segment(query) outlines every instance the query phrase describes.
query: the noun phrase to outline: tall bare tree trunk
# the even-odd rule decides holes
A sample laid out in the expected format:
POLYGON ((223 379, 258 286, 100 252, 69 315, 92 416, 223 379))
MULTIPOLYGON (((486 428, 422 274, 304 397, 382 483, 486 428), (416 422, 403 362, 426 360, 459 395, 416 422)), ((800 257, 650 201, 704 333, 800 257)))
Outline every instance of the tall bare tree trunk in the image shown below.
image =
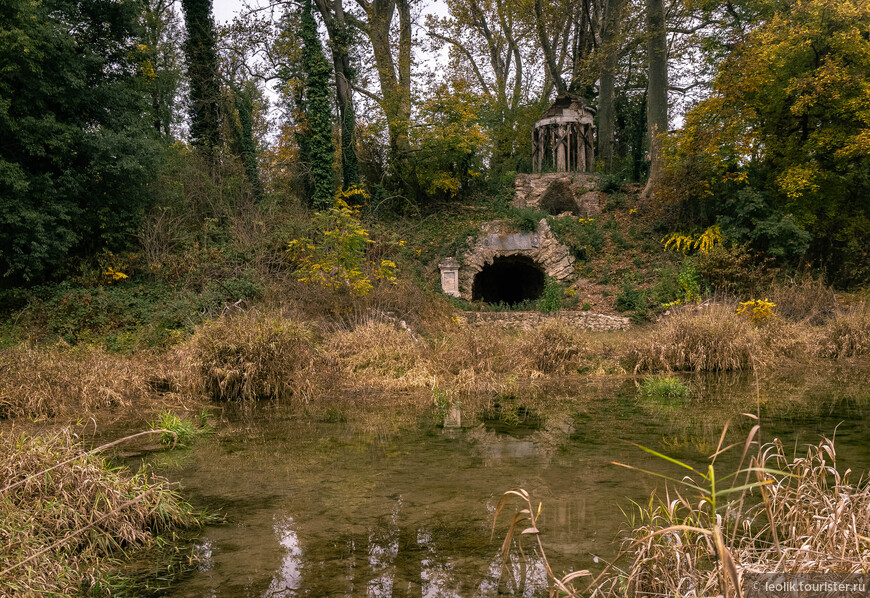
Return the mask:
POLYGON ((615 96, 615 76, 617 67, 618 49, 616 42, 616 35, 619 25, 620 17, 625 0, 609 0, 604 3, 606 13, 604 27, 601 36, 601 48, 604 53, 604 58, 599 76, 598 145, 599 155, 604 164, 605 172, 610 173, 613 169, 615 114, 614 100, 615 96))
POLYGON ((668 119, 668 107, 667 98, 668 82, 667 59, 667 42, 663 0, 646 0, 646 14, 648 34, 648 78, 647 119, 649 140, 650 170, 649 178, 642 195, 643 199, 650 199, 663 171, 663 137, 667 133, 668 119))
POLYGON ((567 92, 567 87, 560 73, 554 51, 547 34, 543 16, 542 0, 535 0, 534 5, 535 19, 537 36, 544 55, 547 73, 555 86, 558 93, 562 94, 567 92))
POLYGON ((409 129, 411 106, 411 24, 409 0, 359 0, 368 17, 368 25, 365 30, 371 42, 381 89, 381 105, 387 118, 391 150, 400 161, 405 159, 410 152, 409 129), (399 17, 399 33, 398 46, 396 50, 397 60, 394 60, 390 39, 390 32, 393 16, 397 8, 399 17))

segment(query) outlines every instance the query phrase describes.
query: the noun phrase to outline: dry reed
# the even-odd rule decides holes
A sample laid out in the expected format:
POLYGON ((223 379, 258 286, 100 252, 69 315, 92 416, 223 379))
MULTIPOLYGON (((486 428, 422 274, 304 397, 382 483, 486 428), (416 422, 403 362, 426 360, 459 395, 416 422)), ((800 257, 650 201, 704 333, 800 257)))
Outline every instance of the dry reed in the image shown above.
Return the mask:
POLYGON ((97 348, 60 348, 39 349, 23 346, 0 351, 0 419, 19 417, 50 417, 66 413, 87 411, 116 406, 129 406, 135 401, 151 394, 155 385, 161 380, 173 375, 167 362, 147 354, 140 354, 133 357, 111 354, 97 348))
POLYGON ((840 311, 835 319, 827 324, 818 346, 818 354, 823 357, 841 358, 846 357, 857 357, 870 353, 870 306, 866 303, 861 303, 840 311))
POLYGON ((334 360, 344 379, 359 382, 377 383, 388 388, 424 388, 431 384, 433 373, 427 357, 427 345, 409 329, 404 329, 393 323, 370 319, 349 330, 339 329, 325 337, 322 348, 326 360, 334 360))
POLYGON ((641 338, 635 347, 630 350, 627 361, 634 367, 635 372, 660 370, 673 371, 709 371, 716 372, 751 369, 764 364, 768 360, 760 334, 749 322, 737 315, 732 307, 724 304, 713 304, 697 310, 686 310, 662 320, 646 338, 641 338))
POLYGON ((198 524, 198 517, 162 478, 150 477, 143 471, 131 475, 110 467, 103 459, 84 450, 67 431, 63 431, 51 437, 38 437, 8 433, 0 434, 0 580, 0 595, 68 595, 108 589, 125 581, 112 571, 118 559, 129 556, 130 551, 149 546, 158 534, 198 524))
POLYGON ((190 369, 187 384, 194 394, 201 394, 215 400, 246 400, 291 397, 296 385, 302 383, 306 371, 311 368, 313 361, 312 334, 306 327, 291 321, 254 312, 241 315, 225 316, 200 326, 184 349, 185 359, 190 369))
POLYGON ((750 451, 759 429, 756 425, 745 441, 723 448, 721 440, 706 474, 670 458, 658 455, 673 463, 692 470, 692 474, 673 483, 700 490, 701 500, 668 489, 662 499, 653 492, 647 504, 637 505, 630 518, 631 531, 619 556, 582 590, 566 582, 589 573, 577 572, 574 578, 556 578, 549 567, 527 493, 516 489, 506 493, 496 512, 496 518, 508 496, 519 496, 526 506, 517 512, 501 548, 503 573, 514 547, 519 548, 520 527, 530 522, 522 533, 533 536, 553 587, 572 597, 584 595, 612 598, 634 596, 677 596, 688 598, 707 596, 743 596, 742 584, 746 573, 810 574, 835 572, 841 575, 866 572, 870 566, 870 486, 864 478, 851 482, 849 470, 842 473, 837 469, 835 443, 827 438, 807 449, 805 455, 789 457, 778 440, 758 448, 753 456, 750 451), (736 446, 744 449, 736 473, 716 478, 713 467, 717 456, 736 446), (628 565, 620 564, 623 557, 628 557, 628 565))

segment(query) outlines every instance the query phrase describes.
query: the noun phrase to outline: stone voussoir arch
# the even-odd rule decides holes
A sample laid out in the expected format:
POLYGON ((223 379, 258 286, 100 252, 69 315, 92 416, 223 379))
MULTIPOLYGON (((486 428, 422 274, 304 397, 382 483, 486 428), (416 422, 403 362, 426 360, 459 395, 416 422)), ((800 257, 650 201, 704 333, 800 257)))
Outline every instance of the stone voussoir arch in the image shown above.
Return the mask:
POLYGON ((461 257, 458 275, 458 292, 463 299, 472 300, 475 279, 483 270, 502 258, 519 258, 539 269, 548 277, 563 282, 568 282, 575 277, 574 258, 569 249, 555 238, 546 219, 541 219, 534 232, 523 233, 512 231, 507 223, 502 221, 488 222, 481 227, 481 233, 466 252, 461 257))

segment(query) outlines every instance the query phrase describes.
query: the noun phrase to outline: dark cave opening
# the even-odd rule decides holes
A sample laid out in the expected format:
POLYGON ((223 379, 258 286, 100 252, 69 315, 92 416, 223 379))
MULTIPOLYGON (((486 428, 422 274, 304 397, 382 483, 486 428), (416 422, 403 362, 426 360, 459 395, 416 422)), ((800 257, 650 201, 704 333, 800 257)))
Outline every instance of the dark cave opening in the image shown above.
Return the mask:
POLYGON ((545 274, 533 260, 524 256, 515 255, 495 258, 493 263, 484 267, 474 278, 472 289, 472 299, 491 303, 505 303, 511 305, 515 305, 524 301, 538 299, 543 293, 545 282, 545 274))

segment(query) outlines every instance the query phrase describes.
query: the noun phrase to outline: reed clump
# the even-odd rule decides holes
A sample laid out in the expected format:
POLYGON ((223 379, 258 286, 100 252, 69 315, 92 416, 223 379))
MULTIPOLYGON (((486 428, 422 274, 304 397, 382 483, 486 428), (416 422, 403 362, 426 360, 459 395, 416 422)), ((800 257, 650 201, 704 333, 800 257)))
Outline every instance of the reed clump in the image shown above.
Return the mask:
POLYGON ((662 370, 669 371, 703 371, 718 372, 753 369, 764 364, 768 359, 759 332, 747 321, 736 314, 733 307, 723 304, 713 304, 702 308, 682 311, 661 321, 655 328, 654 334, 642 338, 628 351, 627 362, 636 372, 662 370))
POLYGON ((22 346, 0 350, 0 419, 19 417, 51 417, 66 413, 88 411, 110 407, 127 406, 151 393, 155 382, 170 365, 149 354, 126 356, 108 353, 97 347, 54 347, 45 349, 22 346))
POLYGON ((743 580, 745 573, 764 573, 809 574, 835 571, 841 574, 865 572, 870 564, 870 486, 863 480, 851 481, 849 472, 841 473, 837 470, 835 445, 830 439, 824 439, 801 456, 788 457, 780 441, 763 446, 750 476, 739 482, 751 482, 754 497, 740 498, 740 492, 731 493, 731 500, 714 511, 707 500, 694 504, 678 493, 662 499, 653 496, 647 505, 639 506, 631 536, 626 542, 630 561, 627 567, 600 582, 594 595, 609 596, 644 595, 706 596, 713 595, 737 595, 723 574, 722 555, 724 550, 738 580, 743 580), (717 547, 717 535, 723 544, 717 547))
POLYGON ((818 346, 818 354, 823 357, 838 358, 858 357, 858 356, 870 354, 870 306, 866 303, 860 303, 840 311, 832 321, 827 324, 818 346))
POLYGON ((832 287, 825 285, 821 279, 814 279, 807 276, 788 284, 780 283, 772 284, 765 294, 776 307, 776 314, 794 322, 798 322, 816 326, 824 324, 835 316, 839 306, 836 294, 832 287))
POLYGON ((510 497, 520 497, 521 503, 502 544, 502 574, 509 570, 511 553, 521 546, 518 538, 531 536, 553 588, 570 597, 584 596, 610 598, 637 596, 743 596, 748 574, 769 573, 803 575, 834 572, 840 575, 865 573, 870 565, 870 485, 864 477, 853 481, 850 470, 839 471, 834 441, 826 438, 806 448, 805 454, 788 456, 780 440, 758 447, 755 425, 746 440, 723 448, 721 440, 705 472, 649 449, 642 449, 679 467, 683 478, 665 477, 682 490, 666 489, 662 498, 654 492, 646 504, 636 504, 630 515, 630 532, 619 555, 596 576, 584 569, 558 578, 548 564, 531 499, 523 489, 506 491, 495 512, 496 518, 510 497), (716 475, 715 458, 735 447, 744 449, 736 471, 728 475, 716 475), (686 488, 698 493, 698 497, 686 494, 686 488))
POLYGON ((351 329, 338 329, 325 337, 322 348, 325 359, 334 361, 346 380, 378 381, 389 386, 402 386, 411 388, 426 387, 431 383, 432 373, 428 363, 427 345, 408 328, 404 329, 391 322, 370 319, 351 329))
POLYGON ((111 593, 112 588, 125 584, 124 578, 114 571, 119 562, 136 550, 151 546, 160 534, 200 524, 200 518, 162 478, 149 476, 143 469, 132 475, 111 467, 100 457, 86 452, 67 431, 48 437, 8 433, 0 434, 0 556, 0 595, 65 595, 83 593, 111 593))
POLYGON ((584 330, 558 319, 545 321, 523 334, 523 339, 517 351, 517 357, 526 363, 527 367, 546 374, 550 374, 578 367, 581 359, 588 348, 588 339, 584 330))
POLYGON ((311 368, 314 360, 312 332, 305 326, 283 318, 255 313, 233 316, 225 316, 205 324, 198 328, 186 347, 185 358, 189 368, 187 382, 193 393, 217 400, 244 400, 289 398, 293 394, 294 388, 311 368))

